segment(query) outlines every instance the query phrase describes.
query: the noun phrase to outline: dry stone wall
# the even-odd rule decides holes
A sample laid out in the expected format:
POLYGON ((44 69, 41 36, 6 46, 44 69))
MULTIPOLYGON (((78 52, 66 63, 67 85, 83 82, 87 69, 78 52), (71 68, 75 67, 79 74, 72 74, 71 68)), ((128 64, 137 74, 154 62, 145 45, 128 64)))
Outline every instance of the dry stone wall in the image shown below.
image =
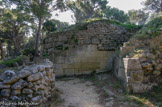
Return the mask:
POLYGON ((33 106, 41 104, 47 101, 48 98, 51 97, 51 93, 53 93, 55 86, 55 74, 53 70, 53 63, 47 59, 46 59, 40 64, 36 64, 29 66, 24 67, 22 70, 16 72, 12 70, 7 70, 2 74, 0 76, 0 101, 2 106, 5 107, 24 106, 33 106))
POLYGON ((66 75, 85 74, 93 72, 111 71, 112 69, 112 63, 115 50, 132 36, 131 32, 122 27, 117 25, 111 24, 104 22, 96 21, 87 25, 87 27, 83 30, 67 31, 63 32, 55 33, 51 35, 48 35, 44 42, 43 47, 44 52, 49 54, 50 61, 51 59, 54 64, 54 68, 56 69, 56 74, 57 76, 66 75))
POLYGON ((125 88, 129 91, 127 92, 140 93, 145 92, 150 90, 155 86, 162 84, 162 34, 154 38, 150 39, 141 40, 133 38, 134 39, 129 40, 129 42, 124 43, 124 46, 120 48, 120 54, 115 59, 114 68, 114 72, 117 77, 121 80, 123 81, 125 88))

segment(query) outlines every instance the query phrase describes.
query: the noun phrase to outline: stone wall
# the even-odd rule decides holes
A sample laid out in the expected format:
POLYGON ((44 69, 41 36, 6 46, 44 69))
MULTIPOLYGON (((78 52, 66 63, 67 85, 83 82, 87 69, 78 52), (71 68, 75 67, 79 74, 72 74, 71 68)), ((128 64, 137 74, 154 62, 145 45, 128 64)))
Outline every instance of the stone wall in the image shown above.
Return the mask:
POLYGON ((44 42, 43 47, 44 52, 49 54, 50 61, 51 59, 54 64, 54 68, 56 69, 56 76, 67 75, 82 74, 86 74, 92 72, 112 71, 112 61, 115 50, 132 36, 132 32, 118 25, 112 24, 107 23, 107 22, 96 21, 87 25, 87 27, 83 30, 78 30, 55 33, 50 35, 46 38, 44 42))
POLYGON ((114 71, 115 75, 121 80, 122 80, 125 87, 128 91, 128 92, 139 93, 145 92, 150 90, 155 86, 162 84, 162 35, 157 36, 157 37, 150 39, 141 40, 133 38, 134 39, 129 40, 129 42, 124 43, 124 46, 120 48, 120 54, 115 58, 114 71))
POLYGON ((54 91, 55 85, 55 74, 53 70, 53 64, 47 59, 40 64, 36 64, 29 66, 24 67, 22 70, 18 71, 7 70, 2 74, 0 76, 0 101, 5 107, 9 107, 5 104, 13 103, 9 106, 11 107, 18 106, 27 106, 31 104, 31 106, 38 105, 43 103, 46 102, 49 97, 51 97, 51 93, 54 91))

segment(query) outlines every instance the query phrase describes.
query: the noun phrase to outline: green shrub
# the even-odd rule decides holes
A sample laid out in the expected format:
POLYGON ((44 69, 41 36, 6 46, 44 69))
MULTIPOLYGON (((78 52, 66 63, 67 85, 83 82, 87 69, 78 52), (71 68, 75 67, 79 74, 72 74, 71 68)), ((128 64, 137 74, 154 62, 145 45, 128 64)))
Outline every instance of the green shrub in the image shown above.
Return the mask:
POLYGON ((64 50, 68 50, 70 48, 68 46, 64 48, 64 50))
POLYGON ((63 50, 63 45, 57 45, 55 48, 58 50, 63 50))
POLYGON ((89 23, 95 22, 99 21, 105 23, 117 25, 122 27, 128 30, 130 30, 139 29, 143 27, 141 26, 140 26, 133 24, 124 24, 120 22, 113 20, 98 18, 93 18, 91 19, 85 20, 81 22, 76 23, 75 25, 71 25, 69 28, 69 29, 66 30, 87 30, 87 27, 89 23))
POLYGON ((155 37, 159 35, 161 33, 160 28, 162 28, 162 15, 161 17, 155 18, 155 19, 151 21, 146 25, 139 31, 137 33, 134 37, 140 39, 150 38, 155 37))
POLYGON ((0 61, 0 64, 4 64, 9 67, 13 67, 14 63, 16 62, 20 64, 22 64, 23 59, 27 58, 24 56, 19 56, 8 60, 0 61))
POLYGON ((78 39, 76 39, 74 40, 75 44, 78 44, 78 39))
POLYGON ((23 55, 27 56, 32 54, 33 56, 35 52, 35 49, 33 48, 27 48, 23 50, 22 53, 23 55))
POLYGON ((43 52, 42 57, 47 58, 49 57, 48 53, 44 53, 43 52))

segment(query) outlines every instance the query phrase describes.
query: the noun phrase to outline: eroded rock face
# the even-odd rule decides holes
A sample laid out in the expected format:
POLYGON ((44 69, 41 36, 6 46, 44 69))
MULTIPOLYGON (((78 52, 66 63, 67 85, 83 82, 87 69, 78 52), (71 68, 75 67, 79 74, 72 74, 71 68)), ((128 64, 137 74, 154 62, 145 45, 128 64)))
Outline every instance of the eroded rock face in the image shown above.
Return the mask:
POLYGON ((0 85, 0 101, 3 101, 5 98, 6 100, 7 101, 15 101, 15 102, 19 101, 34 102, 38 104, 42 104, 44 101, 44 104, 51 95, 52 92, 53 94, 55 87, 55 73, 53 69, 53 63, 46 59, 47 60, 44 60, 42 64, 32 64, 34 65, 24 67, 22 70, 16 72, 9 70, 5 71, 1 76, 0 74, 1 80, 0 85), (3 98, 1 98, 2 95, 3 98))

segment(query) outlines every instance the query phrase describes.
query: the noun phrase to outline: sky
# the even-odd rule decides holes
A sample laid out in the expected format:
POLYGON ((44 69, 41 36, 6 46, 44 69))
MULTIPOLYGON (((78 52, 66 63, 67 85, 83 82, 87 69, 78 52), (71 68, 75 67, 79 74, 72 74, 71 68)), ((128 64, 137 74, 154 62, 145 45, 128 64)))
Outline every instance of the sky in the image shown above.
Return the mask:
MULTIPOLYGON (((108 5, 112 7, 115 7, 121 10, 122 10, 127 13, 129 11, 127 10, 136 9, 140 9, 144 7, 141 5, 141 2, 144 1, 146 0, 107 0, 109 1, 108 5)), ((73 24, 74 22, 72 18, 71 19, 72 12, 68 11, 60 14, 59 15, 58 17, 54 15, 57 13, 60 13, 58 11, 53 13, 53 18, 57 19, 63 22, 69 22, 69 24, 73 24)))

